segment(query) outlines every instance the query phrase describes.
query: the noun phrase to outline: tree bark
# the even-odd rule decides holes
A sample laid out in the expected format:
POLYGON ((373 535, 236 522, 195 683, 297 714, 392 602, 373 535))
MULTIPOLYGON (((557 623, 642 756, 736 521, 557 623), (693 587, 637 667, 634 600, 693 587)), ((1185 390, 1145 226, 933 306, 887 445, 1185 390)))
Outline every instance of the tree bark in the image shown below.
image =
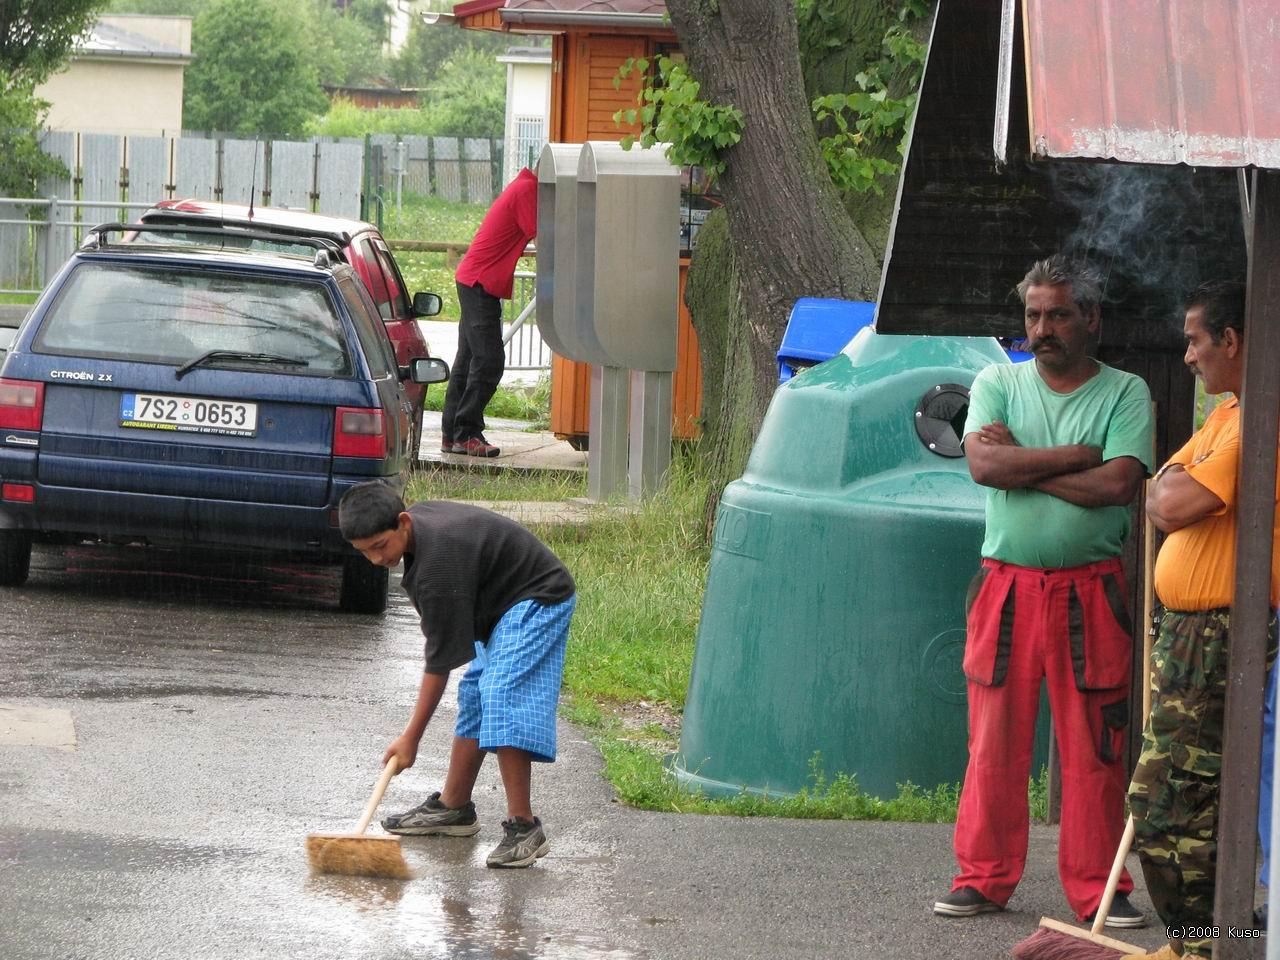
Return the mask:
MULTIPOLYGON (((709 394, 723 409, 714 410, 704 401, 703 463, 713 465, 710 514, 724 484, 738 476, 745 463, 742 438, 754 439, 777 382, 776 352, 796 298, 807 296, 864 300, 874 298, 879 280, 878 257, 846 213, 819 149, 801 72, 795 9, 792 0, 668 0, 667 7, 703 100, 739 107, 745 118, 742 140, 722 155, 727 167, 716 185, 726 210, 733 267, 732 298, 720 312, 709 315, 697 302, 706 292, 691 272, 687 301, 704 350, 704 387, 721 376, 749 377, 749 384, 713 382, 709 394), (727 324, 723 334, 710 328, 715 323, 727 324)), ((703 258, 704 233, 700 233, 695 265, 703 258)))
POLYGON ((698 334, 703 387, 702 404, 703 436, 697 447, 698 473, 708 481, 708 495, 704 505, 703 537, 710 538, 721 493, 726 485, 743 473, 760 421, 753 413, 764 410, 776 384, 776 366, 771 368, 771 379, 763 396, 754 370, 747 325, 738 291, 737 268, 727 217, 723 210, 712 212, 698 232, 698 253, 690 266, 684 296, 698 334))

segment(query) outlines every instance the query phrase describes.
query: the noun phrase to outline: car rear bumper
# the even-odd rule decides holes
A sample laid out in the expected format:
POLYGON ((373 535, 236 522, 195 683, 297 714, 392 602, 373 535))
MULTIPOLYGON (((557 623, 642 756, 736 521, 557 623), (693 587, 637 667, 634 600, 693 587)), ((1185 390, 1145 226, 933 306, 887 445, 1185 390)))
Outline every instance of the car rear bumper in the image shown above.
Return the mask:
POLYGON ((345 491, 365 477, 332 481, 330 502, 320 507, 229 501, 73 488, 36 484, 33 503, 0 501, 0 528, 29 530, 34 533, 94 539, 249 548, 335 561, 353 553, 337 527, 337 505, 345 491))

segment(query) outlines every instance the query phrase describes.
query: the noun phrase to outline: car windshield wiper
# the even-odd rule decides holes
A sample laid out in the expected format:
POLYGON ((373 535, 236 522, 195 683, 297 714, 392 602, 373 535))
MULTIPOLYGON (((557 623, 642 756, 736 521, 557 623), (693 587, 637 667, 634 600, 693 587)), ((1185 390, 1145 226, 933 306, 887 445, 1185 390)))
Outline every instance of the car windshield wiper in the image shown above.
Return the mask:
POLYGON ((221 349, 209 351, 179 367, 175 372, 175 379, 180 379, 193 369, 215 360, 235 360, 256 363, 295 366, 309 366, 309 361, 303 359, 263 353, 238 351, 221 349))

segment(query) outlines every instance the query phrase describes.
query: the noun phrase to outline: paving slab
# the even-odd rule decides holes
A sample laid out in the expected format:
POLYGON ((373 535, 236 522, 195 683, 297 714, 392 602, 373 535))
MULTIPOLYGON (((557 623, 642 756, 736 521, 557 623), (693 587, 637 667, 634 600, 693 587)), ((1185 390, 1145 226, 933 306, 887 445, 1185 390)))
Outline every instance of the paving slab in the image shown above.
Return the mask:
POLYGON ((441 452, 441 416, 440 412, 426 411, 424 415, 422 444, 419 453, 419 461, 462 468, 497 470, 546 471, 581 473, 587 470, 587 452, 574 450, 567 441, 559 440, 551 432, 529 431, 527 422, 487 418, 485 435, 489 442, 501 449, 498 457, 480 458, 441 452))
POLYGON ((560 501, 463 501, 511 518, 524 525, 581 525, 593 520, 624 513, 633 508, 625 504, 600 504, 581 497, 560 501))

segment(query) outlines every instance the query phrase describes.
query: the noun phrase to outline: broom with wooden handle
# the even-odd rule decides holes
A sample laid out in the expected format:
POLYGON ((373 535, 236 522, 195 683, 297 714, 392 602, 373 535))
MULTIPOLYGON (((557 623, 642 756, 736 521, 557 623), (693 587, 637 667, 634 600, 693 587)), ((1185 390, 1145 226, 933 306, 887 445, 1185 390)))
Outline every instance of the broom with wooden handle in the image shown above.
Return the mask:
POLYGON ((306 850, 311 868, 315 873, 322 873, 407 879, 412 875, 402 853, 400 837, 366 836, 365 832, 390 780, 397 770, 397 759, 393 756, 386 764, 354 832, 349 834, 309 834, 306 839, 306 850))
MULTIPOLYGON (((1010 954, 1017 960, 1114 960, 1125 955, 1146 954, 1148 950, 1105 936, 1102 932, 1129 852, 1135 836, 1135 821, 1130 813, 1100 902, 1090 929, 1084 930, 1048 917, 1042 917, 1039 928, 1033 935, 1014 946, 1010 954)), ((1154 540, 1153 525, 1148 519, 1144 524, 1144 600, 1143 659, 1144 669, 1142 721, 1144 725, 1150 713, 1151 687, 1152 623, 1154 607, 1153 569, 1154 563, 1154 540)))

